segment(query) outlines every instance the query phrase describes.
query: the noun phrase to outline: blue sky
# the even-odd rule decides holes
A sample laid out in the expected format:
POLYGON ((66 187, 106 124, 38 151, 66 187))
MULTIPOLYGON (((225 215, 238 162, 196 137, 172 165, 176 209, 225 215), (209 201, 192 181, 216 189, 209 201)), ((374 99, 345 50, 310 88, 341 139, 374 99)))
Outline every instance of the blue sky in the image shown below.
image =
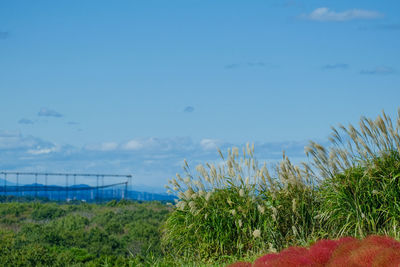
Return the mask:
POLYGON ((326 140, 332 125, 356 123, 361 115, 375 117, 383 109, 393 117, 399 106, 400 85, 400 1, 261 0, 247 1, 206 0, 54 1, 4 1, 0 2, 0 169, 134 173, 136 183, 158 186, 179 172, 184 158, 195 164, 217 159, 216 147, 240 146, 247 142, 255 142, 258 159, 276 160, 284 148, 290 156, 301 158, 308 140, 326 140))

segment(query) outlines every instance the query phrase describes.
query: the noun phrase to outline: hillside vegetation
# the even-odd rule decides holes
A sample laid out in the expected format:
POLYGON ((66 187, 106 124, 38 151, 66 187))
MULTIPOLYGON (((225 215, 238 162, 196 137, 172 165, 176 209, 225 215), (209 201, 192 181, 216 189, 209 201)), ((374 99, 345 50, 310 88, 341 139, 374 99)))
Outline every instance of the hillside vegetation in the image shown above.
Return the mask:
POLYGON ((139 203, 124 201, 112 201, 104 205, 88 204, 64 204, 31 202, 27 203, 4 203, 0 205, 0 266, 136 266, 161 257, 160 238, 160 226, 170 211, 170 207, 157 202, 139 203))

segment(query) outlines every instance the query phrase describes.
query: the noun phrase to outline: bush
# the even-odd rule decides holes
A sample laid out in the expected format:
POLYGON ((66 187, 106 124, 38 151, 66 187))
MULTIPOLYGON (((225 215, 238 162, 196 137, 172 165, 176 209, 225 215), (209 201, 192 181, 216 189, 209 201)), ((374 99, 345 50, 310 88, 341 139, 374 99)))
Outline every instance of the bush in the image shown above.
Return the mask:
POLYGON ((38 202, 35 206, 34 210, 31 215, 33 220, 39 220, 52 219, 60 217, 65 215, 66 211, 56 204, 38 204, 38 202))
MULTIPOLYGON (((315 231, 317 226, 312 219, 317 206, 313 185, 307 181, 309 175, 307 169, 301 169, 292 165, 287 156, 276 168, 276 178, 271 177, 265 165, 260 168, 258 163, 254 156, 254 147, 247 146, 243 151, 243 157, 239 158, 239 151, 236 147, 228 151, 228 156, 222 165, 216 166, 212 164, 200 165, 196 167, 197 177, 192 176, 187 162, 184 168, 186 175, 185 179, 178 175, 176 179, 172 179, 168 188, 175 191, 179 197, 176 208, 167 220, 163 234, 162 243, 167 253, 175 256, 200 260, 204 260, 216 258, 222 255, 241 257, 245 254, 257 253, 268 249, 279 249, 294 243, 307 242, 315 231)), ((224 161, 224 156, 220 153, 224 161)))
POLYGON ((334 237, 348 235, 359 237, 364 237, 369 234, 388 234, 398 238, 399 234, 400 207, 398 201, 400 194, 400 137, 399 133, 400 117, 397 118, 395 129, 391 120, 384 113, 375 120, 362 118, 360 122, 360 131, 350 124, 347 128, 341 125, 341 132, 335 129, 331 138, 331 146, 327 149, 315 143, 311 143, 307 150, 312 157, 314 165, 323 179, 319 193, 321 200, 321 211, 319 217, 326 230, 334 237))

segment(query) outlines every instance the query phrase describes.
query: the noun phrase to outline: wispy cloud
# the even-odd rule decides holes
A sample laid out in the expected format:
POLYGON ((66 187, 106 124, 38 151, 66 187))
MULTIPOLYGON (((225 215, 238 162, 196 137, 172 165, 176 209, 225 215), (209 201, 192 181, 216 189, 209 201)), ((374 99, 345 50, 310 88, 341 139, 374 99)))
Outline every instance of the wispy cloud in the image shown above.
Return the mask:
POLYGON ((186 113, 190 113, 194 112, 195 108, 192 106, 186 106, 183 111, 186 113))
POLYGON ((316 21, 321 21, 323 22, 328 21, 341 22, 353 20, 365 20, 382 18, 384 16, 382 13, 375 11, 359 9, 354 9, 337 12, 326 7, 322 7, 316 9, 308 14, 303 14, 299 17, 301 18, 316 21))
POLYGON ((241 65, 239 64, 234 63, 226 65, 223 67, 226 69, 234 69, 239 67, 241 65))
POLYGON ((0 151, 4 152, 11 151, 16 151, 25 152, 29 150, 42 149, 53 148, 56 146, 51 142, 45 141, 39 138, 30 136, 23 136, 22 134, 13 132, 5 132, 3 130, 0 134, 0 151))
POLYGON ((102 151, 112 151, 117 149, 118 147, 118 143, 116 142, 105 142, 101 144, 100 149, 102 151))
POLYGON ((259 61, 260 62, 247 62, 247 65, 250 67, 264 67, 267 65, 263 62, 259 61))
POLYGON ((211 150, 216 151, 220 146, 224 144, 225 143, 220 140, 214 139, 202 139, 200 142, 200 146, 205 150, 211 150))
POLYGON ((38 116, 51 117, 55 117, 57 118, 62 117, 64 116, 60 113, 54 110, 53 110, 46 108, 40 108, 42 109, 38 112, 38 116))
POLYGON ((21 119, 17 122, 20 124, 34 124, 34 122, 32 120, 24 118, 21 119))
POLYGON ((349 65, 344 63, 337 63, 333 64, 329 64, 322 66, 322 69, 326 70, 343 69, 348 69, 349 67, 349 65))
POLYGON ((229 64, 224 66, 225 69, 234 69, 238 68, 253 67, 267 67, 267 64, 265 62, 261 61, 249 61, 251 62, 241 63, 235 63, 229 64))
POLYGON ((4 31, 0 31, 0 41, 2 39, 6 39, 10 36, 9 32, 4 31))
POLYGON ((128 150, 134 151, 135 150, 139 150, 145 147, 146 143, 148 143, 149 142, 145 142, 138 140, 131 140, 126 143, 122 145, 123 149, 128 150))
POLYGON ((70 125, 79 125, 80 123, 73 121, 68 121, 67 124, 70 125))
POLYGON ((57 151, 57 148, 56 147, 46 148, 42 148, 38 147, 35 149, 31 149, 27 150, 27 153, 33 155, 40 155, 47 154, 57 151))
POLYGON ((388 30, 399 31, 400 29, 400 23, 396 23, 398 24, 383 24, 377 25, 377 28, 383 30, 388 30))
POLYGON ((360 74, 369 75, 383 75, 394 74, 395 72, 395 70, 394 69, 390 67, 380 66, 375 68, 362 70, 361 69, 360 74))

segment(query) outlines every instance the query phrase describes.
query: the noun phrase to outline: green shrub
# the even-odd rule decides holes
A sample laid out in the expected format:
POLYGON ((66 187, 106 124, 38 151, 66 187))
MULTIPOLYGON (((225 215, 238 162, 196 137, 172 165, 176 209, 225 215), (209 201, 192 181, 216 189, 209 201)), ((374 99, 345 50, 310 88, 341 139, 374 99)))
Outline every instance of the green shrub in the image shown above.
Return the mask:
POLYGON ((0 208, 0 215, 3 216, 11 215, 15 217, 20 217, 27 209, 27 205, 24 205, 20 203, 10 203, 7 205, 1 205, 0 208))
POLYGON ((179 175, 169 182, 168 190, 173 190, 178 194, 179 198, 174 210, 167 220, 163 234, 162 243, 167 253, 179 257, 205 260, 219 258, 223 255, 239 257, 251 253, 257 253, 269 249, 278 249, 293 244, 306 242, 317 230, 313 220, 317 206, 313 184, 308 181, 310 177, 308 169, 293 166, 287 157, 276 167, 276 177, 272 179, 265 164, 261 168, 254 156, 254 147, 248 147, 242 151, 244 156, 239 158, 239 151, 236 147, 228 151, 227 159, 220 153, 224 163, 220 165, 207 164, 196 166, 197 176, 192 176, 187 162, 184 168, 186 175, 185 179, 179 175))
POLYGON ((312 157, 314 167, 318 170, 322 179, 319 193, 321 200, 321 209, 319 217, 329 235, 334 237, 348 235, 359 237, 364 237, 369 234, 388 234, 394 237, 399 237, 400 205, 399 201, 400 197, 400 117, 398 117, 394 128, 392 120, 384 113, 375 120, 365 118, 361 118, 359 130, 350 124, 347 128, 340 125, 340 132, 334 128, 331 139, 331 146, 327 148, 315 143, 311 143, 306 152, 312 157))
POLYGON ((66 211, 60 206, 56 204, 41 204, 37 203, 35 206, 34 210, 31 215, 33 220, 39 220, 52 219, 60 217, 65 215, 66 211))
POLYGON ((320 192, 322 200, 321 213, 320 217, 326 226, 327 231, 338 236, 349 235, 359 237, 364 237, 369 234, 388 234, 396 236, 400 218, 400 204, 398 201, 400 197, 400 159, 398 151, 373 159, 368 167, 359 166, 347 169, 344 173, 335 175, 334 177, 325 180, 320 192))

